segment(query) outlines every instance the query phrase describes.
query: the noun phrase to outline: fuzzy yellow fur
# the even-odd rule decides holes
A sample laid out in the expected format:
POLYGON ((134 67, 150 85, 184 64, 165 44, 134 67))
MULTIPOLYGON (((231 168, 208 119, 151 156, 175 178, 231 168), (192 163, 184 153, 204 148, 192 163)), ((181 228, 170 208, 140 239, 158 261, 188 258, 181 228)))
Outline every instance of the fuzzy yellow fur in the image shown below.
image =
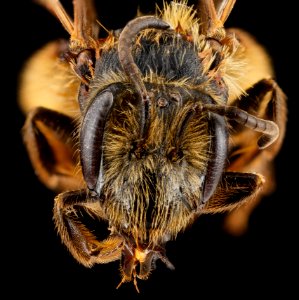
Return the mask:
POLYGON ((192 108, 192 103, 183 107, 178 107, 172 121, 168 121, 159 115, 155 104, 151 105, 151 115, 150 126, 145 145, 148 155, 142 159, 136 159, 130 156, 130 151, 134 142, 139 140, 139 122, 137 109, 132 106, 122 111, 115 111, 108 122, 104 142, 104 157, 106 162, 104 174, 104 190, 107 197, 105 204, 107 218, 118 227, 130 228, 135 239, 141 241, 149 240, 152 244, 157 244, 166 234, 173 237, 180 231, 187 226, 192 216, 189 208, 196 208, 201 197, 199 187, 201 183, 197 173, 204 170, 207 160, 210 139, 207 133, 207 125, 200 115, 193 118, 185 129, 184 133, 180 140, 175 139, 176 134, 180 129, 182 121, 192 108), (146 217, 149 201, 153 202, 155 213, 152 217, 150 228, 148 226, 146 217), (184 159, 173 157, 174 161, 167 157, 173 149, 180 149, 184 154, 184 159), (182 199, 177 199, 181 193, 180 187, 184 188, 184 195, 187 207, 182 199), (157 176, 157 181, 151 182, 150 174, 157 176))
POLYGON ((72 71, 69 65, 66 61, 62 61, 59 57, 60 53, 60 41, 55 41, 47 44, 33 55, 27 62, 20 78, 19 101, 22 110, 26 114, 37 106, 40 106, 61 112, 71 116, 77 116, 79 111, 77 99, 77 95, 80 81, 76 75, 72 71))

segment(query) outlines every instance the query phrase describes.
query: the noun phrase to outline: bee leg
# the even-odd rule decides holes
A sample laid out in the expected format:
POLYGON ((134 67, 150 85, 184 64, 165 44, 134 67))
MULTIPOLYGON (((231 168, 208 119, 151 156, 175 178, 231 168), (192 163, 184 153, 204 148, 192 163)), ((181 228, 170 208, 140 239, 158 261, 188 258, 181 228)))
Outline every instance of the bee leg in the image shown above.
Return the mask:
POLYGON ((236 0, 216 0, 218 1, 214 1, 217 14, 218 17, 221 21, 223 25, 229 16, 235 4, 236 0))
POLYGON ((233 210, 237 207, 243 204, 255 196, 255 194, 262 188, 264 181, 264 177, 258 174, 249 173, 229 172, 225 172, 222 177, 213 196, 209 200, 206 204, 203 209, 203 213, 215 213, 233 210))
POLYGON ((205 26, 210 27, 208 28, 219 26, 223 26, 225 22, 229 16, 235 4, 236 0, 200 0, 198 6, 199 4, 199 10, 200 18, 201 22, 205 24, 205 26))
POLYGON ((263 188, 259 190, 259 192, 254 194, 252 198, 245 205, 238 207, 234 210, 229 213, 225 218, 224 223, 224 227, 227 232, 235 236, 239 236, 245 233, 248 227, 248 223, 250 216, 252 212, 260 202, 263 197, 269 194, 274 191, 275 185, 275 181, 274 170, 272 162, 267 161, 264 155, 259 155, 258 158, 254 162, 258 168, 254 168, 253 164, 248 165, 244 170, 250 171, 248 170, 258 169, 263 175, 264 181, 263 188), (262 160, 265 159, 265 161, 262 160))
POLYGON ((229 147, 229 164, 226 171, 241 172, 253 172, 262 174, 265 178, 265 182, 261 191, 252 201, 246 205, 240 207, 229 214, 225 221, 225 227, 230 234, 238 235, 243 234, 247 228, 247 224, 250 214, 257 205, 263 196, 271 193, 275 186, 275 179, 273 167, 273 159, 280 149, 285 133, 287 108, 286 110, 286 96, 273 79, 263 79, 258 82, 252 87, 246 91, 246 95, 231 104, 242 109, 261 118, 272 120, 278 125, 279 131, 279 136, 275 142, 270 146, 260 150, 256 142, 258 137, 256 133, 237 124, 232 121, 231 126, 233 127, 231 143, 229 147))
MULTIPOLYGON (((97 221, 105 220, 98 198, 92 198, 87 195, 86 190, 78 190, 59 194, 55 199, 54 210, 54 219, 57 229, 62 241, 77 261, 87 267, 91 267, 96 263, 107 263, 121 258, 123 239, 118 235, 111 235, 106 239, 100 242, 97 238, 84 222, 88 223, 87 218, 83 219, 85 214, 97 221)), ((105 229, 107 225, 105 222, 105 229)))
POLYGON ((29 113, 22 131, 24 143, 26 147, 32 164, 39 179, 49 188, 57 191, 61 191, 67 189, 74 189, 83 188, 81 171, 77 167, 79 159, 74 147, 76 142, 76 126, 74 120, 70 117, 55 111, 42 107, 38 107, 29 113))

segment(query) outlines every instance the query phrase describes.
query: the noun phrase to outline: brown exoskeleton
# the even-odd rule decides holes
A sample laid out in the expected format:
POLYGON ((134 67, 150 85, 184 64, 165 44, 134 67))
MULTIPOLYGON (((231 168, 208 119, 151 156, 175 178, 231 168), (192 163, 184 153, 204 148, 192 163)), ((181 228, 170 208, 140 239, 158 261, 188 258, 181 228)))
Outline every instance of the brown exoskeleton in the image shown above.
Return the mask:
POLYGON ((54 205, 54 220, 62 240, 77 261, 88 267, 121 259, 122 283, 133 280, 137 289, 136 278, 147 279, 158 258, 170 268, 174 267, 165 255, 165 243, 174 238, 202 214, 234 210, 228 215, 227 228, 235 234, 244 230, 250 212, 259 199, 273 189, 272 161, 280 148, 284 137, 286 118, 286 97, 274 80, 270 62, 263 48, 248 34, 238 29, 225 29, 224 24, 234 6, 235 0, 200 0, 196 11, 183 0, 167 4, 153 16, 141 16, 130 21, 122 30, 111 31, 105 39, 98 39, 99 28, 92 0, 75 0, 73 21, 58 1, 40 0, 61 22, 70 35, 70 42, 54 42, 47 45, 30 59, 23 74, 20 91, 22 108, 28 115, 23 131, 25 144, 34 168, 41 181, 51 189, 59 192, 54 205), (101 241, 89 226, 88 216, 107 227, 111 233, 101 241))

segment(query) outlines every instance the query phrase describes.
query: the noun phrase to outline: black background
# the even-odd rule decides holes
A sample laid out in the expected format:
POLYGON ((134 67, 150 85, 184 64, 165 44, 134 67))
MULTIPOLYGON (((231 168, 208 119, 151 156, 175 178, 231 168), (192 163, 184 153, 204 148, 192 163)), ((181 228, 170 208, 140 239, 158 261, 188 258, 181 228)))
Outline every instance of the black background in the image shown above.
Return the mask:
MULTIPOLYGON (((169 243, 167 249, 168 257, 176 267, 176 271, 169 271, 161 262, 147 281, 138 281, 141 294, 137 294, 132 284, 124 284, 117 291, 115 288, 119 282, 119 262, 96 266, 91 269, 87 269, 77 263, 65 249, 55 231, 52 219, 52 212, 54 193, 50 192, 36 179, 22 144, 20 132, 24 118, 17 106, 17 78, 23 64, 32 52, 51 40, 63 37, 68 38, 60 23, 48 12, 31 1, 18 1, 12 15, 17 29, 10 29, 11 24, 7 23, 3 30, 9 30, 12 43, 9 57, 5 57, 9 62, 9 71, 13 71, 10 90, 14 98, 14 158, 7 162, 13 162, 13 181, 9 175, 9 182, 14 184, 5 200, 9 207, 5 230, 13 240, 4 247, 13 257, 4 256, 4 262, 9 262, 9 280, 14 283, 14 287, 9 289, 10 299, 17 293, 30 297, 43 299, 47 296, 68 299, 81 297, 99 299, 152 299, 156 298, 182 296, 187 299, 213 299, 217 296, 244 299, 248 297, 272 296, 280 294, 287 300, 292 293, 299 295, 296 286, 298 282, 298 247, 294 243, 298 242, 297 187, 298 150, 295 144, 298 134, 297 116, 298 100, 295 93, 298 87, 296 66, 298 56, 294 43, 296 39, 295 30, 295 13, 290 1, 245 1, 238 1, 226 25, 244 28, 253 34, 267 48, 273 60, 279 84, 288 96, 289 117, 287 133, 284 145, 276 160, 278 186, 274 194, 264 199, 251 215, 249 230, 244 236, 238 238, 227 235, 222 228, 222 215, 201 217, 193 226, 184 233, 179 235, 176 241, 169 243)), ((117 2, 108 0, 99 2, 99 18, 106 27, 112 29, 122 28, 135 15, 138 4, 143 12, 154 12, 154 1, 129 0, 117 2)), ((63 1, 69 9, 71 1, 63 1)))

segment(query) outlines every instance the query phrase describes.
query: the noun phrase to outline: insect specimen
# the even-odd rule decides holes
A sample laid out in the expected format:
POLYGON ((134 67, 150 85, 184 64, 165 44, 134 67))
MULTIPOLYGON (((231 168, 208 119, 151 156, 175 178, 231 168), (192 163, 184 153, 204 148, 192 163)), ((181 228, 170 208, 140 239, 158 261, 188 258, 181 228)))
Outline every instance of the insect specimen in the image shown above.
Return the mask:
POLYGON ((87 267, 116 260, 121 260, 121 283, 133 280, 137 289, 137 278, 146 280, 158 259, 173 270, 173 266, 166 256, 165 245, 203 214, 233 210, 228 223, 231 229, 243 230, 250 211, 260 198, 271 191, 273 180, 272 164, 284 138, 286 118, 286 97, 273 78, 273 71, 268 57, 263 48, 247 33, 239 29, 225 29, 224 24, 235 4, 234 0, 200 0, 196 9, 183 0, 167 3, 152 16, 139 16, 132 20, 122 29, 108 32, 106 38, 99 38, 100 24, 97 20, 92 0, 75 0, 73 20, 58 1, 44 0, 40 2, 57 17, 70 35, 70 41, 51 42, 32 57, 24 70, 20 89, 21 105, 27 116, 23 131, 24 141, 37 176, 47 186, 58 193, 54 205, 54 220, 62 241, 77 261, 87 267), (105 239, 100 239, 90 227, 88 216, 110 231, 105 239))

